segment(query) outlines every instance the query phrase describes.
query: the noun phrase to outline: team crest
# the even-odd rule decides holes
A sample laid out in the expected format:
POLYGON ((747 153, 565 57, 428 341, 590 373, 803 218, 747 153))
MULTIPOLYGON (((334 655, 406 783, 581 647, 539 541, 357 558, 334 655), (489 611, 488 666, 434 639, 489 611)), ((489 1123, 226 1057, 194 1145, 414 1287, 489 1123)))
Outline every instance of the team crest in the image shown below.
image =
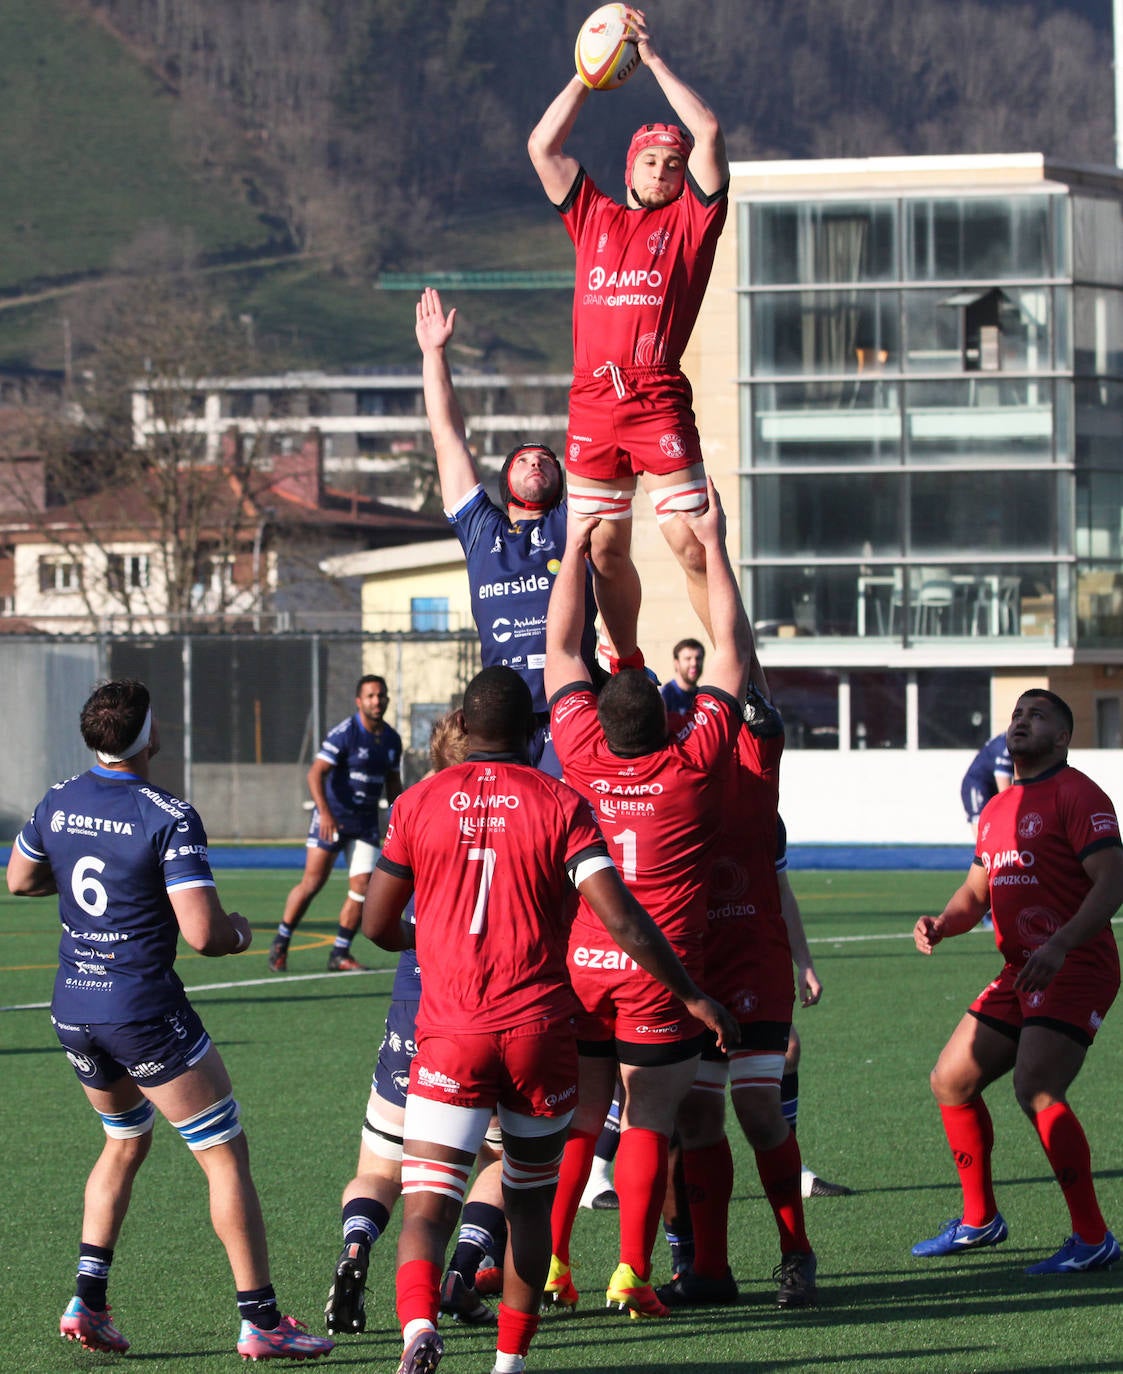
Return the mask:
POLYGON ((659 447, 666 457, 673 459, 683 459, 686 455, 686 449, 681 435, 677 433, 666 433, 659 439, 659 447))
POLYGON ((568 446, 567 453, 568 460, 572 462, 578 460, 580 453, 580 445, 574 441, 568 446))
POLYGON ((654 256, 662 255, 669 245, 670 233, 667 228, 661 228, 652 232, 647 241, 648 251, 654 256))
POLYGON ((1042 833, 1044 826, 1043 819, 1039 813, 1033 812, 1028 812, 1019 819, 1017 831, 1019 838, 1026 840, 1034 838, 1042 833))

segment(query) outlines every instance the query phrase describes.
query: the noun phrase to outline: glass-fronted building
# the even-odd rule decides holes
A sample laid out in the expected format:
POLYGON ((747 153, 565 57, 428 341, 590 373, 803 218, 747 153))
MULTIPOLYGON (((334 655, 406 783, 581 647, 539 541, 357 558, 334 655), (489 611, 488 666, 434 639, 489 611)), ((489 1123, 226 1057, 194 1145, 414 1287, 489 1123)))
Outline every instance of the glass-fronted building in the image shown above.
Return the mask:
POLYGON ((734 164, 729 219, 686 369, 694 381, 700 431, 730 516, 744 592, 773 690, 789 721, 789 748, 968 750, 1004 726, 1011 700, 1029 682, 1051 685, 1073 700, 1087 747, 1120 745, 1120 688, 1112 679, 1123 660, 1123 178, 1109 171, 1058 167, 1037 154, 1012 156, 734 164))

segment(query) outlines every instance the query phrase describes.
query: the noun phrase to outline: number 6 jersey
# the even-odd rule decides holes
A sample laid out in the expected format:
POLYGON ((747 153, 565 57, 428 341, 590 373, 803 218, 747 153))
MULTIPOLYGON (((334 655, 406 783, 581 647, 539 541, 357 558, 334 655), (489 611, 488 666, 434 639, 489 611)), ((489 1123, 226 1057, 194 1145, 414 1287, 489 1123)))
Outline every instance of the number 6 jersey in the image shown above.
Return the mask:
POLYGON ((181 887, 215 886, 207 855, 207 837, 200 818, 190 805, 137 775, 98 767, 52 786, 14 842, 30 861, 49 863, 56 883, 62 933, 52 1007, 54 1019, 73 1024, 125 1023, 155 1018, 182 1006, 186 995, 173 967, 179 928, 167 893, 181 887))

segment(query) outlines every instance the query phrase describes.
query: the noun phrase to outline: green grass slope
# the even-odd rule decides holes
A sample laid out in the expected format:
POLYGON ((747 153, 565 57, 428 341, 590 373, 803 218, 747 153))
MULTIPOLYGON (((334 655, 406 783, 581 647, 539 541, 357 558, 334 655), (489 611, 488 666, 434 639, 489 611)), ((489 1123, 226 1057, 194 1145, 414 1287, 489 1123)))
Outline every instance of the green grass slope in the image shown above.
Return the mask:
POLYGON ((165 223, 193 231, 201 251, 214 253, 265 242, 268 236, 256 214, 237 193, 208 180, 175 138, 175 97, 110 35, 65 0, 5 0, 0 7, 0 96, 4 105, 0 127, 0 160, 4 168, 4 188, 0 203, 0 291, 107 268, 113 258, 146 224, 165 223))

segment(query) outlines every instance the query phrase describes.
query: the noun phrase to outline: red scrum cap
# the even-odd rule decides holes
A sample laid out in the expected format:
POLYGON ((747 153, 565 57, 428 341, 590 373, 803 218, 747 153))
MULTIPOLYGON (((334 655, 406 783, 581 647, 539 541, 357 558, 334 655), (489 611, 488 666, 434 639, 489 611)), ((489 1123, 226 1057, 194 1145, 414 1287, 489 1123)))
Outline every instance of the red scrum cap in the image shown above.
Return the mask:
POLYGON ((628 189, 632 189, 632 170, 635 160, 642 151, 653 146, 668 148, 679 153, 685 162, 694 146, 694 140, 688 131, 675 124, 650 123, 642 126, 633 135, 626 154, 625 183, 628 189))

